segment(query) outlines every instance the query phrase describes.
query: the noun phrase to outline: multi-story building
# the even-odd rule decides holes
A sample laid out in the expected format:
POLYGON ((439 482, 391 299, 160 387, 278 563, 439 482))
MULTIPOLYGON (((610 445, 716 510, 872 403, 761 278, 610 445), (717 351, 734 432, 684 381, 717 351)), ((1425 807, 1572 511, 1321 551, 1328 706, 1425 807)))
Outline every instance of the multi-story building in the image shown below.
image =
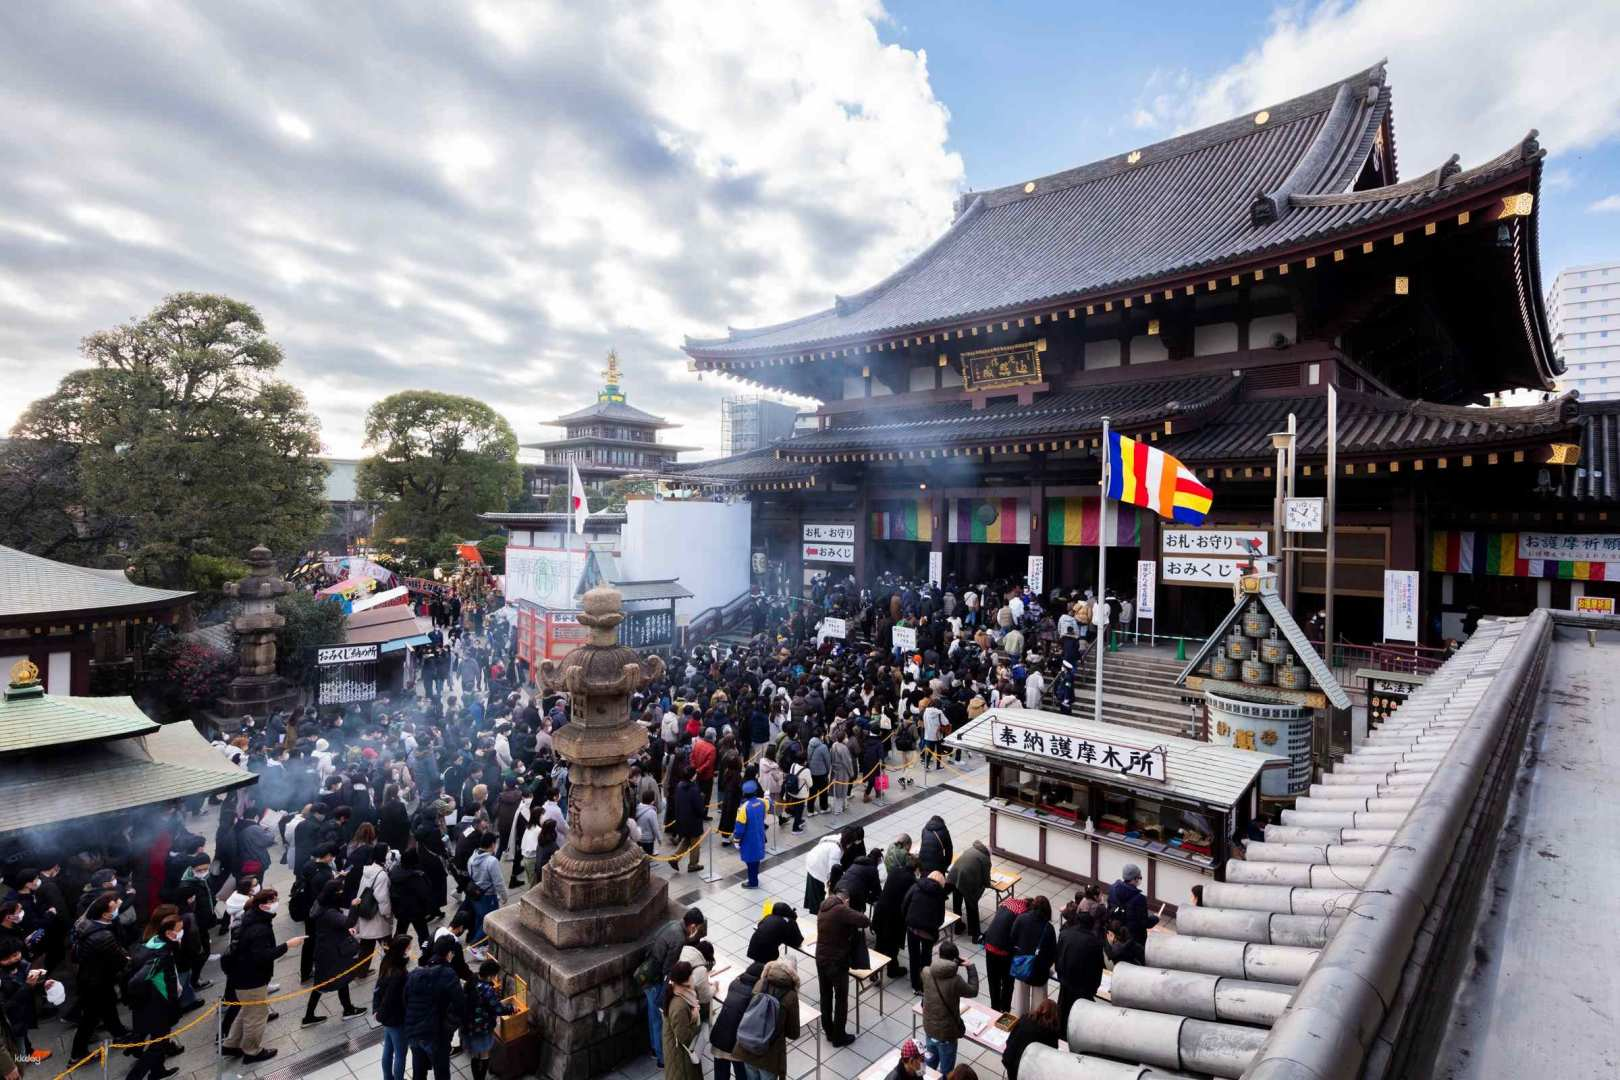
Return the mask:
POLYGON ((561 439, 525 444, 519 458, 530 495, 543 498, 557 487, 567 488, 569 462, 576 463, 583 481, 589 488, 634 474, 655 473, 674 463, 679 452, 698 448, 657 442, 659 430, 679 426, 627 404, 621 381, 621 372, 616 352, 610 351, 596 403, 545 423, 565 429, 561 439))
POLYGON ((722 453, 728 456, 752 451, 793 435, 799 412, 794 406, 757 395, 726 398, 722 403, 722 453))
POLYGON ((1555 352, 1563 360, 1566 370, 1559 382, 1560 389, 1578 391, 1582 399, 1589 401, 1620 399, 1620 260, 1565 269, 1556 276, 1546 303, 1555 352))

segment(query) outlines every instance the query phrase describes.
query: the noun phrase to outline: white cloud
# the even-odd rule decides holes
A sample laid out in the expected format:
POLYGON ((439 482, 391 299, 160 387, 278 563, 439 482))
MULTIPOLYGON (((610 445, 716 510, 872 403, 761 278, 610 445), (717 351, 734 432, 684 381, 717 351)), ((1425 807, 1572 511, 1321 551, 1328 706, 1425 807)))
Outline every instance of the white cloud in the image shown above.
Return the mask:
POLYGON ((1542 145, 1554 155, 1594 146, 1620 134, 1620 7, 1611 0, 1332 0, 1314 5, 1288 5, 1275 10, 1269 35, 1240 61, 1203 82, 1180 120, 1185 127, 1202 126, 1290 97, 1388 57, 1393 87, 1396 144, 1402 176, 1415 176, 1438 165, 1455 151, 1467 167, 1507 149, 1532 126, 1540 128, 1542 145))
POLYGON ((877 0, 547 3, 431 7, 381 27, 365 9, 295 2, 269 9, 152 0, 137 12, 53 6, 0 40, 0 110, 13 124, 0 148, 0 234, 29 251, 28 270, 0 283, 1 429, 73 366, 80 337, 138 315, 178 289, 220 290, 257 305, 287 354, 287 373, 309 396, 334 452, 355 453, 364 407, 393 390, 419 386, 478 395, 503 410, 526 442, 543 434, 538 422, 592 400, 605 349, 618 346, 631 401, 691 425, 673 436, 717 450, 718 384, 685 376, 680 337, 788 318, 879 280, 945 228, 964 168, 945 145, 949 115, 932 93, 925 56, 879 40, 877 0), (252 53, 255 63, 196 80, 187 61, 252 53), (287 88, 267 103, 264 86, 287 88))
POLYGON ((296 114, 285 111, 278 111, 275 117, 275 125, 280 132, 300 141, 310 141, 314 136, 314 130, 306 120, 296 114))
POLYGON ((1588 211, 1607 213, 1620 212, 1620 194, 1614 194, 1596 200, 1588 206, 1588 211))

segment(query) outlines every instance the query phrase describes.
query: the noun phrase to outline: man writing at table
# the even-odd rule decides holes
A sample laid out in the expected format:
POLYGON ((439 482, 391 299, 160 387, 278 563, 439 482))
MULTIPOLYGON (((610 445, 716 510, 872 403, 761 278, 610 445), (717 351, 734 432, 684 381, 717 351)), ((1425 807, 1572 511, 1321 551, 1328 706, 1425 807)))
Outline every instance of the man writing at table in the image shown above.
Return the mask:
POLYGON ((848 983, 851 959, 858 935, 864 934, 871 921, 867 916, 855 911, 849 904, 847 891, 841 886, 821 904, 818 916, 815 960, 820 988, 825 1030, 829 1044, 835 1047, 847 1046, 855 1040, 846 1030, 848 1003, 848 983))

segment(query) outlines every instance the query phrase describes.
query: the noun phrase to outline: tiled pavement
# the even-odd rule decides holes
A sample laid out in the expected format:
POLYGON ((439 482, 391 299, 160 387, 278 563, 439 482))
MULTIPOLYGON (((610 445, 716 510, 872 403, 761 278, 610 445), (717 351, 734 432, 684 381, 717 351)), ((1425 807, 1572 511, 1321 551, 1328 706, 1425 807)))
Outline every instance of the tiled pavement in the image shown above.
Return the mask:
MULTIPOLYGON (((765 898, 780 898, 800 908, 804 889, 804 862, 810 848, 823 833, 858 821, 865 825, 867 846, 883 848, 902 831, 916 838, 929 817, 938 814, 947 821, 958 851, 988 834, 988 815, 983 805, 984 767, 971 760, 942 775, 937 771, 912 786, 893 786, 884 804, 862 804, 857 796, 845 815, 809 817, 804 834, 781 836, 783 850, 768 857, 761 872, 762 890, 744 890, 742 865, 731 850, 715 844, 712 864, 706 848, 703 859, 721 878, 715 882, 659 864, 672 881, 671 897, 682 905, 699 904, 705 911, 718 952, 741 958, 765 898)), ((345 1023, 338 1019, 337 999, 326 993, 319 1009, 331 1018, 317 1028, 301 1029, 302 999, 282 1003, 280 1019, 269 1025, 265 1045, 279 1049, 279 1057, 254 1069, 214 1056, 212 1017, 180 1038, 187 1052, 170 1063, 182 1069, 176 1080, 339 1080, 380 1075, 381 1033, 369 1015, 345 1023)), ((863 1002, 861 1033, 853 1045, 838 1051, 822 1041, 822 1077, 853 1077, 877 1059, 891 1060, 900 1042, 910 1035, 913 997, 904 978, 887 982, 882 1015, 877 1017, 875 995, 863 1002)), ((48 1021, 34 1032, 35 1044, 55 1050, 54 1058, 24 1075, 50 1078, 66 1068, 72 1030, 60 1021, 48 1021)), ((1058 907, 1073 885, 1016 866, 1024 875, 1018 895, 1048 894, 1058 907)), ((972 1064, 982 1078, 1001 1077, 999 1054, 962 1040, 959 1060, 972 1064)), ((815 1039, 807 1035, 789 1051, 789 1073, 796 1080, 815 1074, 815 1039)), ((802 999, 813 1006, 821 997, 810 958, 790 952, 799 967, 802 999)), ((648 1054, 610 1075, 613 1080, 647 1080, 659 1071, 648 1054)), ((298 989, 297 953, 293 950, 277 964, 276 980, 284 993, 298 989)), ((958 940, 964 956, 976 961, 982 981, 984 972, 980 951, 964 934, 958 940)), ((367 980, 351 988, 355 1004, 368 1007, 372 985, 367 980)), ((114 1052, 106 1075, 124 1076, 132 1061, 114 1052)), ((286 893, 291 877, 279 864, 270 874, 270 884, 286 893)), ((205 975, 215 983, 203 996, 216 1001, 224 983, 214 964, 205 975)), ((456 1080, 470 1076, 465 1055, 451 1059, 456 1080)), ((995 898, 987 893, 981 904, 981 915, 988 919, 995 898)), ((102 1069, 93 1062, 74 1075, 96 1077, 102 1069)), ((212 821, 199 817, 196 827, 212 834, 212 821)), ((282 940, 297 932, 285 924, 277 929, 282 940)))

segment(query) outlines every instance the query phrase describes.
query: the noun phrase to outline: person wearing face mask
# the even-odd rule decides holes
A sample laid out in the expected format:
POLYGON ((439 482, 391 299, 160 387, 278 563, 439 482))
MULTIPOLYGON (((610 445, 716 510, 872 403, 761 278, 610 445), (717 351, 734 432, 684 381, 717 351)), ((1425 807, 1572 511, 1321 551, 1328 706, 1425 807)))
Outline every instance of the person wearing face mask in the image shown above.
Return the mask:
POLYGON ((135 950, 134 969, 125 981, 125 996, 131 1010, 134 1039, 144 1044, 136 1052, 136 1064, 125 1080, 161 1080, 178 1074, 179 1068, 165 1067, 165 1060, 171 1043, 167 1037, 181 1014, 181 988, 176 956, 185 934, 180 916, 170 913, 158 919, 157 932, 135 950))
POLYGON ((47 984, 43 970, 30 969, 21 940, 8 935, 0 935, 0 1018, 5 1029, 17 1045, 16 1059, 26 1063, 39 1063, 51 1057, 51 1051, 32 1048, 28 1033, 35 1023, 35 992, 47 984))
POLYGON ((125 1040, 129 1034, 119 1015, 116 994, 116 981, 129 964, 129 955, 119 941, 114 927, 120 908, 120 900, 115 894, 105 893, 94 899, 85 914, 84 928, 77 933, 74 949, 78 965, 78 988, 80 1016, 70 1055, 71 1061, 79 1061, 89 1053, 89 1045, 98 1028, 104 1026, 116 1039, 125 1040))
POLYGON ((262 1048, 262 1042, 270 1007, 263 1003, 268 993, 275 962, 292 947, 302 947, 306 940, 296 936, 283 944, 276 943, 273 921, 279 907, 279 894, 272 888, 258 892, 249 900, 222 961, 234 992, 226 996, 244 1003, 230 1024, 220 1050, 226 1057, 240 1058, 244 1064, 253 1064, 274 1058, 277 1050, 262 1048))

